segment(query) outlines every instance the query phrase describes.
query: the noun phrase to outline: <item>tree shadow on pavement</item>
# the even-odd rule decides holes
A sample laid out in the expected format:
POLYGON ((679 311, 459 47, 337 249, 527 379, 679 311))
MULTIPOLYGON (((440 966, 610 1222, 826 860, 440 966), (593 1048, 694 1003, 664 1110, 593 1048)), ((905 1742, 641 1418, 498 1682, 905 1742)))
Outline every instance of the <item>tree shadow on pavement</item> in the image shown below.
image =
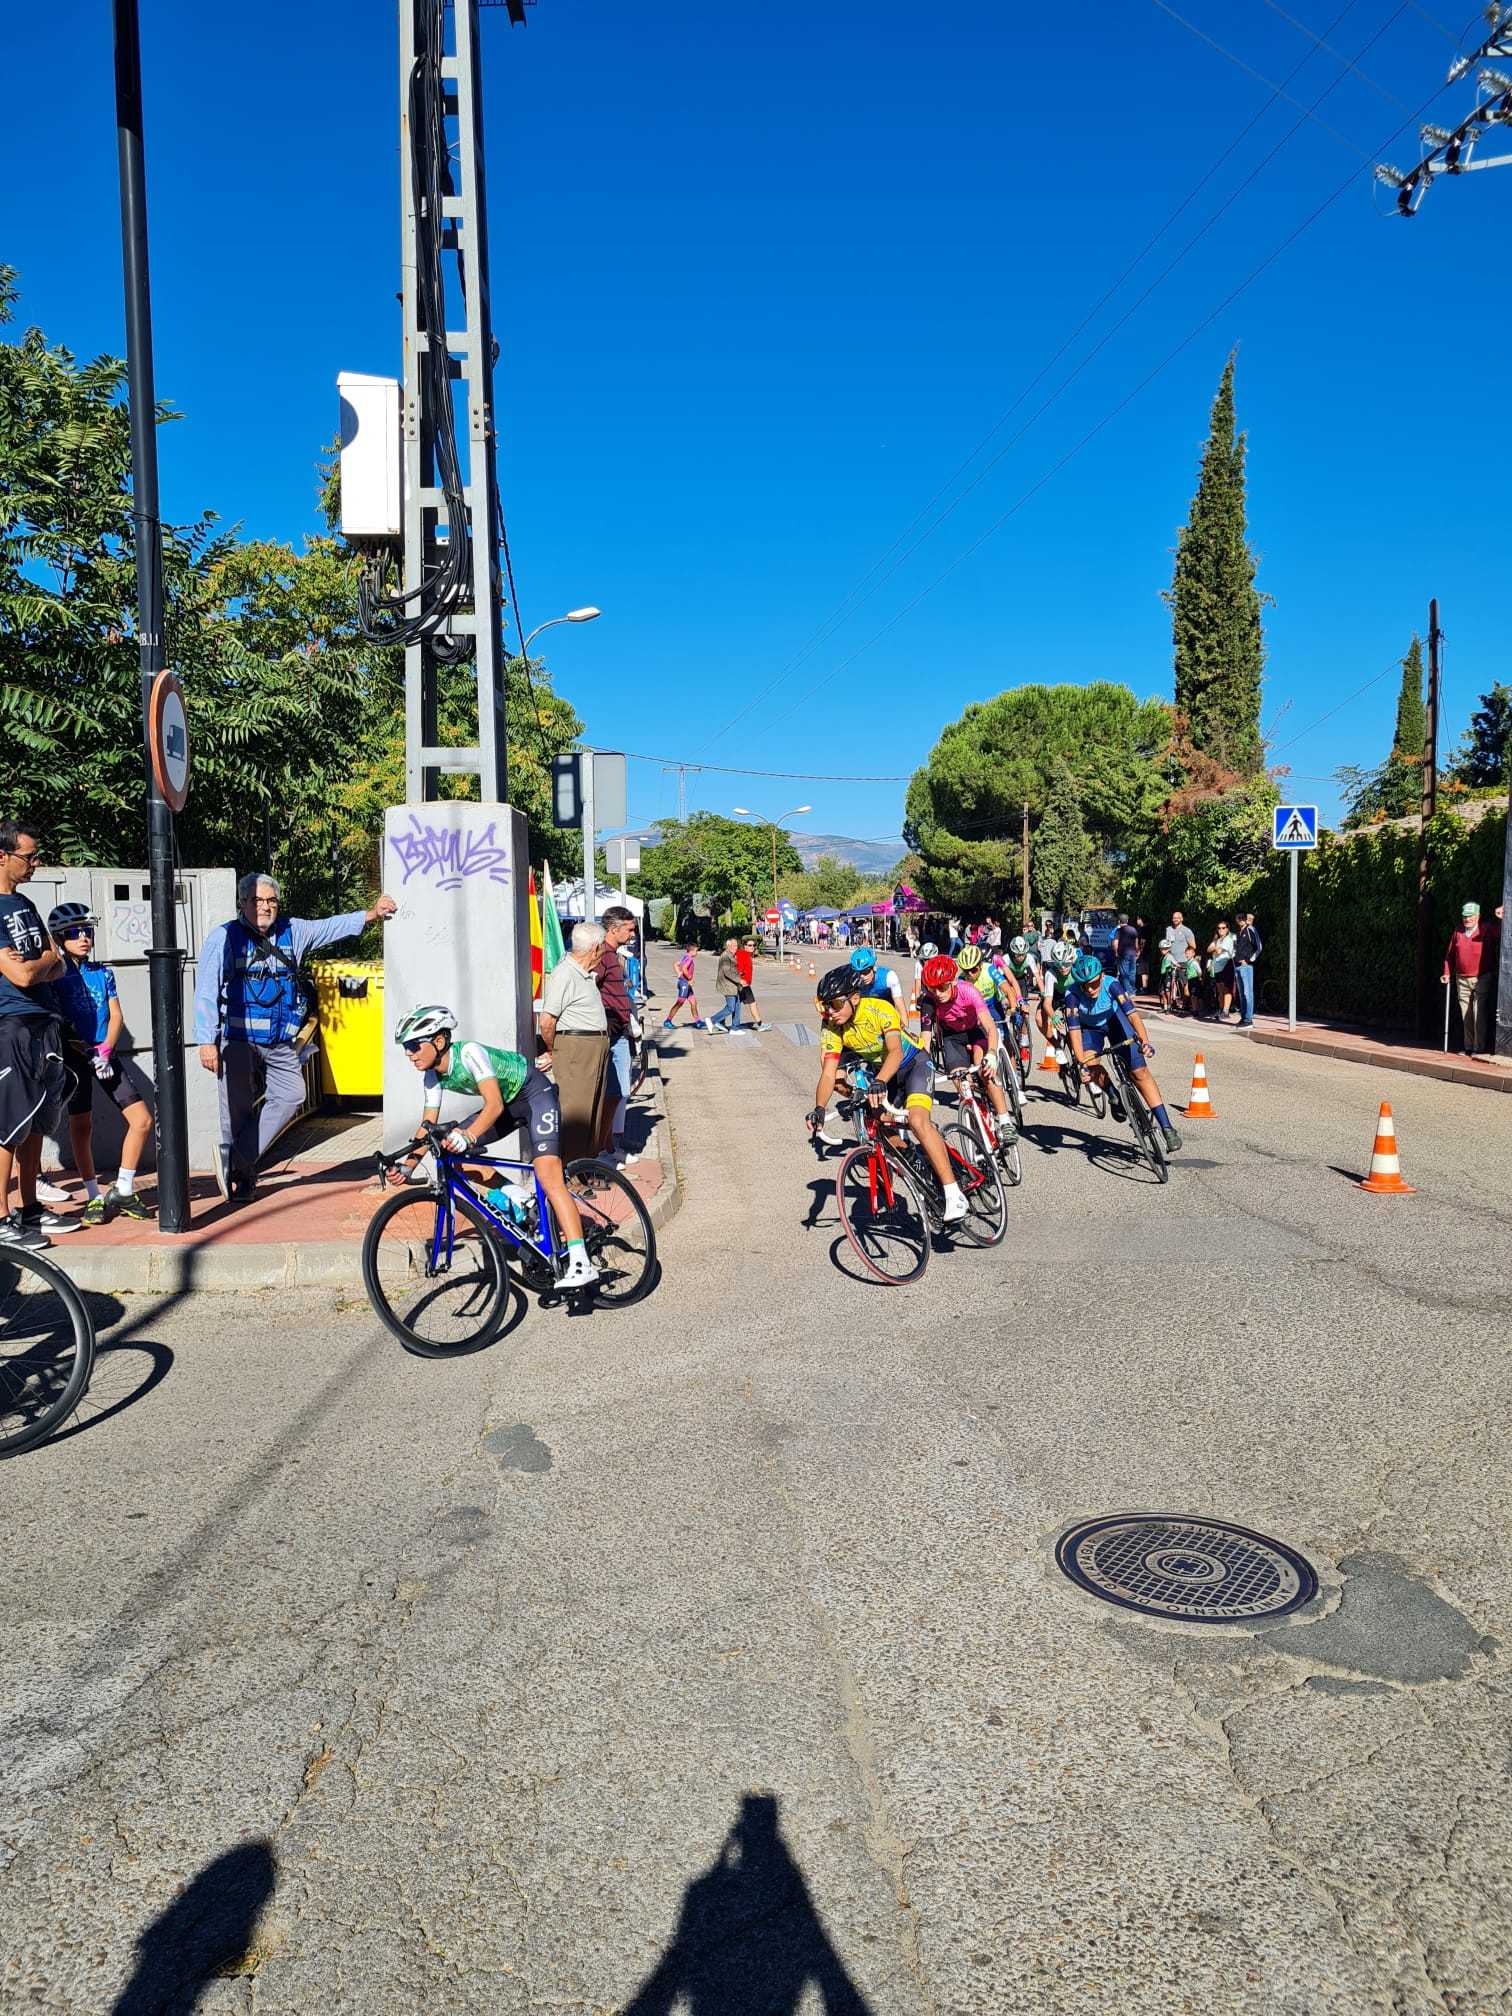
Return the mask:
POLYGON ((778 1830, 778 1798, 765 1793, 743 1796, 740 1813, 709 1869, 688 1884, 674 1939, 658 1966, 624 2007, 623 2016, 744 2016, 797 2016, 800 2008, 816 2007, 827 2016, 870 2016, 870 2007, 856 1987, 830 1941, 802 1873, 778 1830), (817 1994, 816 2004, 805 1999, 811 1987, 817 1994))
POLYGON ((143 1933, 138 1942, 135 1972, 114 2005, 113 2016, 192 2016, 205 1987, 214 1978, 246 1971, 258 1919, 273 1893, 278 1870, 268 1841, 256 1840, 231 1849, 206 1866, 143 1933))

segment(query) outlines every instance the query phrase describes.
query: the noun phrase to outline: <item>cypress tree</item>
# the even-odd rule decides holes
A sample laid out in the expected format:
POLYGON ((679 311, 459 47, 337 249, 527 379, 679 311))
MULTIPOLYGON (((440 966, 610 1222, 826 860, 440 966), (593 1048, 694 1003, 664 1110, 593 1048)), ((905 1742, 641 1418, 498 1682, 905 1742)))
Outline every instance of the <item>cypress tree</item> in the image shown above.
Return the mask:
POLYGON ((1064 757, 1055 763, 1048 786, 1045 809, 1035 836, 1031 859, 1031 877, 1037 903, 1063 916, 1080 910, 1091 893, 1095 848, 1083 822, 1078 787, 1064 757))
POLYGON ((1229 355, 1211 411, 1209 435, 1203 451, 1197 489, 1186 524, 1179 533, 1172 587, 1164 596, 1172 612, 1176 707, 1186 716, 1193 746, 1244 777, 1258 775, 1264 762, 1259 719, 1264 654, 1261 617, 1262 597, 1255 587, 1256 563, 1247 540, 1245 493, 1246 438, 1235 430, 1234 357, 1229 355))
POLYGON ((1403 661, 1402 682, 1397 705, 1396 723, 1391 754, 1395 758, 1421 763, 1425 751, 1427 730, 1421 641, 1415 633, 1403 661))

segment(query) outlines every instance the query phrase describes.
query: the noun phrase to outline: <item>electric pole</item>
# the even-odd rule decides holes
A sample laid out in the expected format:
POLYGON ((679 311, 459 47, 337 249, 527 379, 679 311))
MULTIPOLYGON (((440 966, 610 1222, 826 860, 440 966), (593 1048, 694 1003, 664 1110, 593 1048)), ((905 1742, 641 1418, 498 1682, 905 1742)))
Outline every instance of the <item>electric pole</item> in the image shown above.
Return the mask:
POLYGON ((146 751, 150 696, 156 676, 165 669, 162 549, 158 478, 139 31, 137 0, 113 0, 118 165, 120 186, 138 635, 148 819, 148 854, 153 942, 148 954, 155 1087, 159 1228, 174 1234, 189 1229, 187 1114, 182 1004, 182 949, 177 945, 173 816, 146 751))
MULTIPOLYGON (((1441 176, 1512 165, 1512 154, 1485 159, 1473 158, 1476 146, 1491 125, 1512 125, 1512 78, 1487 64, 1476 76, 1477 104, 1452 130, 1429 123, 1420 129, 1424 156, 1416 167, 1404 173, 1383 162, 1375 170, 1376 180, 1395 190, 1398 213, 1404 217, 1415 214, 1432 182, 1441 176)), ((1485 58, 1512 59, 1512 5, 1497 5, 1488 9, 1489 33, 1473 52, 1456 59, 1449 69, 1446 82, 1457 83, 1485 58)))
POLYGON ((1030 912, 1029 805, 1025 802, 1022 809, 1021 864, 1021 900, 1022 922, 1021 927, 1025 932, 1029 928, 1030 912))
POLYGON ((1418 869, 1416 1006, 1419 1035, 1430 1036, 1438 1019, 1435 973, 1432 895, 1432 852, 1428 828, 1437 811, 1437 753, 1440 694, 1440 654, 1442 638, 1437 598, 1430 600, 1428 635, 1429 656, 1420 822, 1420 844, 1418 869))

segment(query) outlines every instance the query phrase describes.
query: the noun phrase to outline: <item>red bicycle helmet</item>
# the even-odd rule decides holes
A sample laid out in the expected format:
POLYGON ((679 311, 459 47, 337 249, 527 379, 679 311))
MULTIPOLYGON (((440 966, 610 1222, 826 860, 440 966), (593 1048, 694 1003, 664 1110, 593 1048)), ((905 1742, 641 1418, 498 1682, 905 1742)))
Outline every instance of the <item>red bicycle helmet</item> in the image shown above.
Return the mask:
POLYGON ((931 989, 942 989, 953 984, 958 977, 958 968, 955 960, 947 955, 938 955, 925 961, 921 971, 921 978, 924 985, 931 989))

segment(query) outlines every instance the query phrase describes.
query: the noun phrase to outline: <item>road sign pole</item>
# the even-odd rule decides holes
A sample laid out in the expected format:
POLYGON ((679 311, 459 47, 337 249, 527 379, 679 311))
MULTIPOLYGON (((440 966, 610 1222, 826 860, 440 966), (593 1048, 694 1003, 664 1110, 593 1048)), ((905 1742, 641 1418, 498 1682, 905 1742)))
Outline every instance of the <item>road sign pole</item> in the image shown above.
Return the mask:
POLYGON ((1290 855, 1290 933, 1288 971, 1288 1028, 1294 1032, 1297 1025, 1297 983, 1299 858, 1298 851, 1293 850, 1290 855))
POLYGON ((583 748, 579 753, 581 810, 584 864, 583 869, 584 922, 596 922, 594 779, 594 751, 583 748))

